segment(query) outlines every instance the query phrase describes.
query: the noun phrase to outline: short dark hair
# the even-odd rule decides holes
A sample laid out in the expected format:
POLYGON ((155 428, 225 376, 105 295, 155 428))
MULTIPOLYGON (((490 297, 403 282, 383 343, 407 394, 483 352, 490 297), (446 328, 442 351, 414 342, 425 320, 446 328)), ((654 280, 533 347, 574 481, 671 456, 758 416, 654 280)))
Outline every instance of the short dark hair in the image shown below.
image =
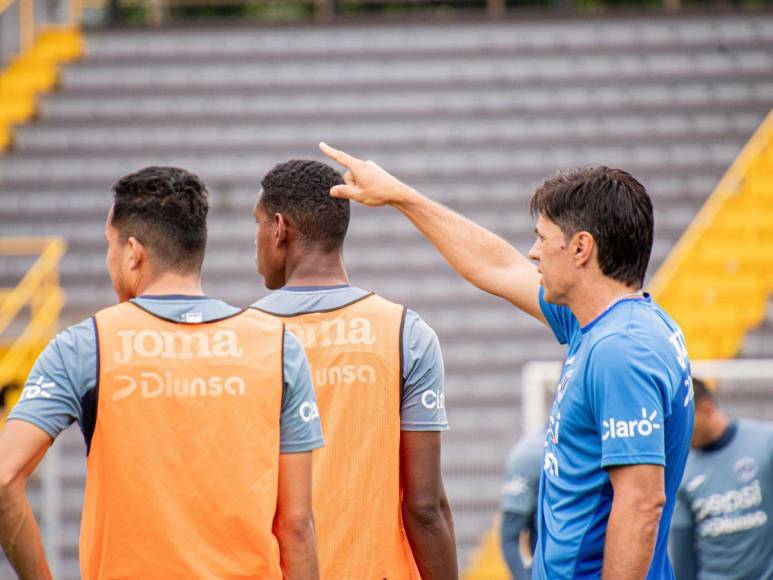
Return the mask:
POLYGON ((266 211, 270 215, 277 213, 285 214, 293 220, 305 247, 321 246, 324 251, 331 251, 342 246, 347 231, 350 218, 349 200, 331 197, 328 193, 333 186, 344 183, 341 174, 327 164, 312 160, 292 159, 274 166, 264 177, 261 183, 263 193, 261 201, 266 211))
POLYGON ((704 400, 708 400, 714 403, 717 403, 715 394, 711 388, 709 388, 708 384, 702 380, 694 376, 692 379, 694 399, 696 403, 704 400))
POLYGON ((118 231, 123 240, 134 237, 147 247, 153 258, 155 265, 167 271, 187 273, 200 271, 205 252, 207 237, 208 192, 204 183, 195 175, 181 168, 150 166, 123 177, 113 185, 114 197, 112 224, 118 231))
POLYGON ((530 209, 534 217, 541 215, 558 225, 568 240, 577 232, 586 231, 592 235, 597 245, 599 267, 604 275, 629 285, 643 285, 652 249, 654 233, 654 222, 652 202, 643 185, 627 172, 602 166, 593 166, 564 171, 547 180, 539 187, 531 198, 530 209))

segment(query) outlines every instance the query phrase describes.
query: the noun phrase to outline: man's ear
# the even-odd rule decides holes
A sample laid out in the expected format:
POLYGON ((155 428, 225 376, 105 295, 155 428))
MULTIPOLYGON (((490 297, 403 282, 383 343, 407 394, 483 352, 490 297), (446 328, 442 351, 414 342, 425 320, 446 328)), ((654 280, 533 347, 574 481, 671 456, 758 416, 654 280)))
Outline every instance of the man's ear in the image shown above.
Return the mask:
POLYGON ((712 401, 707 398, 703 398, 695 401, 695 412, 697 413, 702 412, 700 413, 708 414, 712 413, 714 409, 714 405, 712 401))
POLYGON ((286 242, 287 236, 288 225, 284 217, 281 213, 275 213, 273 217, 274 225, 275 229, 275 233, 274 237, 276 246, 281 246, 286 242))
POLYGON ((581 267, 586 265, 590 262, 594 255, 596 248, 595 240, 589 232, 585 231, 575 233, 570 242, 569 248, 576 266, 581 267))
POLYGON ((130 236, 127 240, 125 247, 126 254, 128 255, 128 265, 131 270, 135 270, 139 269, 147 258, 147 252, 143 244, 133 236, 130 236))

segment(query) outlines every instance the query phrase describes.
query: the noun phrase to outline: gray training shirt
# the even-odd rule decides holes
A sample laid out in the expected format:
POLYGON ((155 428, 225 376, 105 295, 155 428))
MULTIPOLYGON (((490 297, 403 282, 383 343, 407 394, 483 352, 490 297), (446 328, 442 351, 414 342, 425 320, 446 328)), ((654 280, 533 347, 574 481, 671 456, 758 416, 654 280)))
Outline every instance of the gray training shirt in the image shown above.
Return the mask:
POLYGON ((741 419, 737 421, 734 432, 728 441, 705 450, 691 450, 684 477, 677 496, 677 504, 672 523, 672 529, 692 529, 698 564, 697 577, 702 580, 773 580, 773 423, 741 419))
MULTIPOLYGON (((402 431, 443 431, 448 429, 445 405, 443 360, 438 339, 433 330, 413 311, 407 309, 403 331, 404 384, 401 399, 400 421, 402 431)), ((364 289, 346 285, 334 286, 308 286, 285 287, 272 293, 253 304, 254 308, 280 315, 287 315, 340 308, 368 294, 364 289)))
MULTIPOLYGON (((82 427, 88 420, 82 403, 88 392, 97 387, 98 349, 93 319, 89 318, 81 323, 70 327, 58 334, 39 356, 28 378, 20 399, 7 418, 25 421, 37 426, 54 438, 76 420, 82 427)), ((280 425, 280 449, 282 453, 311 451, 324 445, 318 417, 304 418, 300 410, 305 401, 316 401, 307 359, 300 342, 286 331, 284 345, 284 387, 280 425)), ((133 300, 140 306, 158 316, 176 322, 184 322, 191 319, 209 321, 233 314, 240 310, 219 300, 194 296, 144 296, 133 300)))

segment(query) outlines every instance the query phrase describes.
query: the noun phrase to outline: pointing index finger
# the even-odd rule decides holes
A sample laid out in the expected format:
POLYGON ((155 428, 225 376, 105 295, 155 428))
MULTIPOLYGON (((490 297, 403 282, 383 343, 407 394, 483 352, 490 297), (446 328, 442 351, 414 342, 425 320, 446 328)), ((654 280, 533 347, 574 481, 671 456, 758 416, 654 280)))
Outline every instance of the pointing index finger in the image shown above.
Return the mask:
POLYGON ((357 165, 363 163, 361 160, 343 151, 333 148, 324 142, 320 142, 319 145, 320 150, 328 157, 336 161, 343 166, 352 169, 357 165))

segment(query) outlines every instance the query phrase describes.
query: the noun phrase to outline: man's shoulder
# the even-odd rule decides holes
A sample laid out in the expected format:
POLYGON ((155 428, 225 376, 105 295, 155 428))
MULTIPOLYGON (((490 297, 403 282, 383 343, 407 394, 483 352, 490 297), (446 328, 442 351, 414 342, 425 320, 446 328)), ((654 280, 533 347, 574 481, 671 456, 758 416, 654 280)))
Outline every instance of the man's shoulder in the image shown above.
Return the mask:
POLYGON ((545 431, 543 427, 526 435, 517 442, 511 450, 507 460, 508 465, 513 469, 524 469, 538 466, 536 470, 538 473, 541 469, 544 449, 545 431))
POLYGON ((49 344, 53 344, 60 348, 66 348, 68 349, 82 347, 83 345, 96 344, 97 334, 95 322, 95 315, 83 320, 76 324, 70 325, 56 335, 49 344))
POLYGON ((773 443, 773 422, 742 418, 738 420, 738 425, 739 435, 736 441, 737 445, 741 448, 748 448, 752 446, 759 446, 763 453, 768 453, 773 443))
POLYGON ((646 313, 642 320, 632 316, 621 316, 611 323, 595 328, 590 341, 590 347, 595 356, 596 362, 602 360, 612 364, 626 364, 633 367, 652 361, 658 363, 655 368, 668 369, 670 374, 679 374, 687 368, 688 356, 681 333, 677 327, 671 327, 653 320, 646 313))
POLYGON ((359 301, 374 294, 358 287, 336 287, 326 290, 321 287, 310 289, 279 289, 270 293, 253 303, 250 307, 276 316, 289 317, 311 313, 337 310, 359 301))

